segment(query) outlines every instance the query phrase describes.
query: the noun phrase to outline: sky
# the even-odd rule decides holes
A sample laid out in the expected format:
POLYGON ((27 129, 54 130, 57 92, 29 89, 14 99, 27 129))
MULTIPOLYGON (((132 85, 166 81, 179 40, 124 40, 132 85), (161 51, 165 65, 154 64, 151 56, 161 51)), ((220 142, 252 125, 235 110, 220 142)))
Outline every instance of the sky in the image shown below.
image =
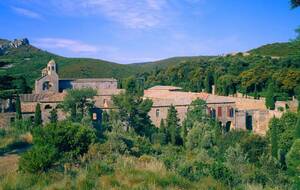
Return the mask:
POLYGON ((129 63, 152 61, 175 56, 217 55, 229 53, 245 51, 268 43, 288 41, 296 36, 294 31, 300 24, 300 9, 290 10, 289 0, 0 0, 0 38, 12 40, 16 38, 28 38, 31 44, 44 50, 68 57, 86 57, 102 59, 124 64, 129 63))

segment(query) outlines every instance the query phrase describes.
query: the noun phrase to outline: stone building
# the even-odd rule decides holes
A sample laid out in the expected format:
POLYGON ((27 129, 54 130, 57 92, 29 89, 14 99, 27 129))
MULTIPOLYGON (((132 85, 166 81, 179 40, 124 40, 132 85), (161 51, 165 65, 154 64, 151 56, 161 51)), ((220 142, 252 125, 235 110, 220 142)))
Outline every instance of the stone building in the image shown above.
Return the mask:
POLYGON ((103 109, 112 109, 112 96, 120 93, 124 90, 117 88, 117 80, 110 78, 99 78, 77 79, 60 79, 57 72, 57 65, 53 59, 47 65, 42 71, 41 77, 35 81, 35 88, 32 94, 21 94, 20 96, 22 113, 24 118, 30 118, 33 120, 36 105, 39 103, 41 107, 42 119, 45 123, 49 122, 50 112, 52 109, 57 108, 59 121, 67 117, 66 113, 59 109, 59 105, 64 99, 67 93, 66 90, 69 89, 76 89, 91 88, 97 91, 97 95, 94 97, 95 101, 95 107, 103 109))
MULTIPOLYGON (((288 102, 276 102, 276 110, 271 111, 266 108, 264 99, 258 100, 250 98, 226 96, 220 96, 203 92, 197 93, 187 92, 183 92, 181 88, 172 86, 155 86, 144 91, 144 98, 152 99, 153 105, 149 113, 150 118, 155 126, 159 127, 161 120, 166 119, 168 110, 171 105, 175 106, 181 123, 186 116, 189 107, 192 102, 197 99, 201 99, 205 101, 207 106, 207 112, 211 117, 215 118, 225 127, 229 129, 246 129, 251 130, 256 133, 264 135, 268 128, 269 120, 273 117, 281 117, 287 107, 293 110, 297 109, 297 104, 296 100, 288 102)), ((67 93, 66 89, 74 89, 91 88, 96 90, 98 94, 94 97, 95 103, 95 108, 103 110, 115 109, 114 108, 111 96, 119 94, 125 90, 118 89, 117 80, 110 78, 74 79, 60 79, 57 70, 57 65, 52 59, 42 71, 41 77, 36 80, 35 84, 35 88, 32 94, 24 94, 20 95, 21 105, 21 109, 23 114, 23 118, 29 118, 33 120, 35 109, 38 102, 41 106, 42 118, 45 123, 49 121, 50 112, 53 108, 57 108, 59 119, 64 119, 67 115, 59 108, 59 104, 63 101, 67 93)), ((0 113, 0 127, 9 125, 8 123, 14 120, 15 114, 11 108, 11 101, 0 101, 0 110, 12 110, 7 113, 0 113)))

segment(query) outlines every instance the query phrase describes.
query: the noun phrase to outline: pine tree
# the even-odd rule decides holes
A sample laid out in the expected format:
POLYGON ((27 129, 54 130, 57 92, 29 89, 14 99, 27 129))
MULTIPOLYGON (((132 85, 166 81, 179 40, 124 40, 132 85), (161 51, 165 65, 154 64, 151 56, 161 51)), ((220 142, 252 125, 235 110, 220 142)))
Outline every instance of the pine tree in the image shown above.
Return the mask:
POLYGON ((266 98, 265 103, 267 108, 271 110, 274 110, 275 108, 275 98, 274 94, 275 92, 274 88, 274 84, 275 83, 271 82, 268 87, 266 98))
POLYGON ((42 124, 42 120, 41 109, 39 102, 36 106, 35 110, 34 125, 36 126, 40 126, 42 124))
POLYGON ((167 128, 167 142, 171 143, 173 145, 179 145, 181 142, 180 134, 179 129, 179 120, 177 116, 177 111, 176 109, 172 104, 168 111, 166 122, 167 128))
POLYGON ((57 110, 56 109, 52 109, 50 112, 50 118, 49 116, 50 123, 57 123, 58 119, 57 110))
POLYGON ((17 97, 16 102, 16 118, 17 120, 21 120, 22 118, 21 106, 20 99, 21 98, 17 97))

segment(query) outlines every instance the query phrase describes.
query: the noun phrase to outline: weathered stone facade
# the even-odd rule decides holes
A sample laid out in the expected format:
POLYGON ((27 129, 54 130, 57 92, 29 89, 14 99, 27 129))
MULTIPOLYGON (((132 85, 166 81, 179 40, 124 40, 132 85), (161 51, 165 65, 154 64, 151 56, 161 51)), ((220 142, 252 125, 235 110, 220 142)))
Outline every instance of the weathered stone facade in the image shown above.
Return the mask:
POLYGON ((59 91, 59 80, 57 72, 57 67, 55 62, 53 61, 55 60, 51 60, 47 65, 47 66, 42 72, 42 76, 38 79, 36 80, 35 85, 35 94, 48 93, 58 93, 59 91))

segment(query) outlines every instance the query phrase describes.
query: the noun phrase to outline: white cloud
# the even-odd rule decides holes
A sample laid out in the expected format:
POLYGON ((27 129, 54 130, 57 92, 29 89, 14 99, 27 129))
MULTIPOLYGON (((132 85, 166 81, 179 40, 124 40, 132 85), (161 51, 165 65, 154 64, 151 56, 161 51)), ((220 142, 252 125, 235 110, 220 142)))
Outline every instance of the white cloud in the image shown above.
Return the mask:
POLYGON ((25 17, 36 19, 41 19, 43 18, 42 15, 41 15, 38 13, 28 9, 17 7, 12 7, 13 11, 20 15, 27 16, 25 17))
POLYGON ((79 41, 69 39, 59 38, 39 38, 41 39, 36 39, 33 44, 37 46, 38 47, 46 49, 64 49, 70 51, 74 53, 95 53, 101 50, 99 47, 83 43, 79 41))
POLYGON ((110 20, 117 22, 127 27, 132 28, 147 28, 156 26, 160 24, 164 19, 162 9, 165 4, 165 0, 138 0, 140 1, 132 0, 79 0, 74 4, 70 4, 70 0, 64 0, 65 6, 69 6, 74 10, 83 12, 85 14, 101 14, 110 20))

